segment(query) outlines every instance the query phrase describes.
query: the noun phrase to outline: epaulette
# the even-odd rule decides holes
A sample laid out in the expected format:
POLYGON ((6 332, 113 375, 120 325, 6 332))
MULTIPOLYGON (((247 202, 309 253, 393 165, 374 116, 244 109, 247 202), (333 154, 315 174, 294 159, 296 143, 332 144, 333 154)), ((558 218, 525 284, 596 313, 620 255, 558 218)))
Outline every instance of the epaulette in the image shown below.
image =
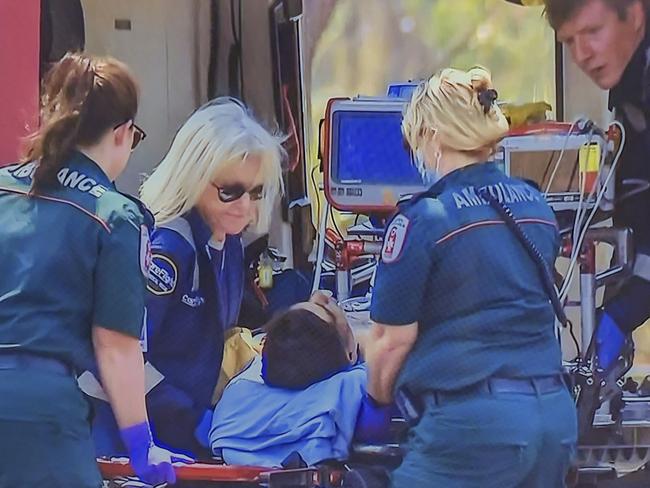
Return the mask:
POLYGON ((439 194, 439 192, 435 191, 431 188, 430 189, 403 197, 399 200, 397 205, 400 209, 404 208, 408 208, 414 205, 421 200, 425 198, 436 198, 439 194))
POLYGON ((136 205, 143 216, 144 223, 150 231, 153 230, 155 223, 155 218, 153 214, 143 202, 139 199, 130 194, 118 191, 118 193, 131 201, 136 205))

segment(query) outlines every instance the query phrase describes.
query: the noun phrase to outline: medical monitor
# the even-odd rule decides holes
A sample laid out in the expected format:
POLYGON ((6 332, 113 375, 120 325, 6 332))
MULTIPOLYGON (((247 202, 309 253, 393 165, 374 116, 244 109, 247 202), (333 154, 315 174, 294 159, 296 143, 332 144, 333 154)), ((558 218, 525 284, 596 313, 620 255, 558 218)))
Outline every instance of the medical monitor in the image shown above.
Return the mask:
POLYGON ((407 82, 398 82, 389 84, 387 90, 387 96, 391 98, 398 98, 408 100, 411 98, 413 93, 418 86, 422 82, 418 81, 409 81, 407 82))
POLYGON ((391 212, 402 197, 427 189, 421 175, 413 163, 411 153, 404 143, 401 130, 402 114, 406 101, 386 98, 357 100, 343 99, 332 99, 328 104, 325 121, 325 150, 324 158, 325 192, 329 202, 337 209, 359 212, 391 212))
MULTIPOLYGON (((494 159, 502 168, 506 174, 531 181, 546 193, 546 200, 555 211, 576 210, 581 206, 588 208, 594 205, 608 170, 604 165, 607 160, 608 142, 600 133, 571 127, 571 124, 553 123, 545 123, 537 125, 531 125, 519 130, 512 131, 501 143, 494 159)), ((614 196, 604 193, 607 198, 614 196)))

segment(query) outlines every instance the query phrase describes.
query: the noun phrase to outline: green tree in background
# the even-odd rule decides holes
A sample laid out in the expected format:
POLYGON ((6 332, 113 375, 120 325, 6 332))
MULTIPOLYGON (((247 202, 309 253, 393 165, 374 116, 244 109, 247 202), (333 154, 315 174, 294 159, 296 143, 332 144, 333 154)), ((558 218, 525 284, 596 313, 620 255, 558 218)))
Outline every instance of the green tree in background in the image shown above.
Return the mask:
POLYGON ((328 99, 336 96, 385 95, 388 82, 425 78, 445 67, 467 69, 478 64, 490 69, 501 100, 518 103, 543 100, 555 105, 554 36, 542 15, 542 7, 522 7, 500 0, 305 0, 304 42, 306 63, 306 83, 312 121, 311 130, 311 161, 316 164, 317 128, 328 99))
POLYGON ((555 101, 554 72, 554 49, 553 34, 543 18, 541 8, 521 7, 499 0, 338 0, 334 5, 329 21, 315 44, 311 64, 311 99, 314 118, 321 117, 327 100, 332 96, 379 95, 384 94, 388 82, 424 78, 441 69, 449 66, 467 69, 479 63, 492 71, 495 85, 503 101, 520 102, 545 100, 554 105, 555 101))

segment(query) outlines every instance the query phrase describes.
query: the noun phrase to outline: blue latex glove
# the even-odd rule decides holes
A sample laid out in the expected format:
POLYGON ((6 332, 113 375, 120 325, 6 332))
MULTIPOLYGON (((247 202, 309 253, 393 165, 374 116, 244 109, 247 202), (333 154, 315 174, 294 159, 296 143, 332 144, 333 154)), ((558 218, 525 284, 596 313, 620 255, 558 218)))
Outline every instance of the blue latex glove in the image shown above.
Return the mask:
POLYGON ((605 312, 601 316, 596 335, 596 352, 600 368, 607 370, 616 360, 620 354, 626 338, 625 334, 622 332, 612 317, 605 312))
POLYGON ((192 459, 182 455, 173 453, 159 447, 154 444, 150 429, 147 421, 121 430, 120 433, 123 441, 128 451, 131 465, 135 473, 143 482, 154 485, 165 483, 173 484, 176 480, 174 469, 171 463, 178 462, 192 463, 192 459))
POLYGON ((205 411, 194 432, 194 436, 199 444, 206 448, 209 448, 209 435, 211 428, 212 423, 213 411, 209 409, 205 411))
POLYGON ((357 419, 355 430, 354 439, 359 442, 371 444, 382 444, 389 442, 389 431, 391 420, 392 406, 379 404, 374 398, 367 394, 363 398, 357 419))

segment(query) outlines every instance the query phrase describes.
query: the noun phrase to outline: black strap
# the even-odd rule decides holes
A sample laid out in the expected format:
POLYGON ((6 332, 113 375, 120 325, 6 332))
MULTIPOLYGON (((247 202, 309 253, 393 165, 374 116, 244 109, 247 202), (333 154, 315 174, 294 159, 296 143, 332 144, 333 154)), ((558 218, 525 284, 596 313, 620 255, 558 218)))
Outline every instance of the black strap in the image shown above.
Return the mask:
POLYGON ((532 240, 527 236, 522 228, 515 218, 510 208, 501 202, 490 193, 486 187, 479 190, 479 195, 492 206, 502 218, 506 224, 518 239, 537 267, 542 283, 554 309, 557 318, 563 327, 566 327, 569 323, 559 298, 557 294, 552 276, 541 253, 532 240))

